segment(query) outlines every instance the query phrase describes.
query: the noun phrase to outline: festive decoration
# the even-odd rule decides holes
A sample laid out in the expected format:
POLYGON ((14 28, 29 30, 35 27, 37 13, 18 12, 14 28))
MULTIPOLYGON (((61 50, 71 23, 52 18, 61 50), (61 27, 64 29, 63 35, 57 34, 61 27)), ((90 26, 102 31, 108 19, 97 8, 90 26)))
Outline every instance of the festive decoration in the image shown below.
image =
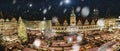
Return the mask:
POLYGON ((52 37, 56 35, 54 34, 56 34, 54 30, 50 29, 46 29, 44 33, 47 38, 51 38, 52 37))
POLYGON ((83 38, 81 37, 83 36, 79 35, 77 37, 77 42, 81 42, 83 38))
POLYGON ((79 44, 75 44, 72 46, 72 50, 70 51, 79 51, 80 47, 79 44))
POLYGON ((39 39, 35 39, 34 43, 33 41, 33 46, 38 49, 39 49, 41 44, 41 40, 39 39))
POLYGON ((20 17, 19 16, 19 20, 18 25, 19 23, 18 28, 18 35, 21 41, 22 40, 24 40, 22 41, 27 40, 27 38, 26 27, 24 23, 23 22, 22 18, 20 17))

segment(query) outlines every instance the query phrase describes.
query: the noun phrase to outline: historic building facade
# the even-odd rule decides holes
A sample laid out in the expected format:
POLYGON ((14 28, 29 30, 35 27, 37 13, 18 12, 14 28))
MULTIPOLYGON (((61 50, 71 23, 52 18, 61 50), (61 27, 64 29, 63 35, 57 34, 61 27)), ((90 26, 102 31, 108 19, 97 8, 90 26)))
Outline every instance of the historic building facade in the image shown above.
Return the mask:
MULTIPOLYGON (((74 28, 70 30, 73 30, 71 31, 76 30, 80 31, 93 30, 99 30, 100 28, 96 23, 98 22, 95 22, 99 19, 91 19, 91 21, 90 21, 87 19, 86 18, 84 22, 82 22, 82 19, 78 19, 75 14, 73 9, 72 12, 70 16, 70 17, 69 21, 68 19, 64 19, 63 22, 59 22, 62 20, 57 20, 54 24, 53 26, 52 21, 53 20, 46 20, 40 21, 34 20, 36 21, 31 21, 23 20, 23 24, 26 24, 24 26, 27 28, 25 29, 38 30, 42 31, 46 29, 52 29, 56 31, 54 32, 68 32, 68 28, 74 28), (78 29, 75 29, 76 28, 78 29)), ((18 21, 14 18, 10 19, 12 20, 6 19, 0 19, 0 34, 8 35, 16 33, 18 33, 18 31, 19 25, 23 26, 19 23, 17 22, 21 22, 19 21, 23 19, 21 18, 20 17, 18 21)), ((114 26, 115 28, 116 24, 116 18, 112 19, 114 18, 105 18, 104 21, 104 26, 106 27, 110 26, 114 26)))
POLYGON ((6 19, 7 20, 3 19, 0 19, 0 34, 8 35, 13 34, 17 32, 17 24, 18 26, 17 21, 15 18, 10 19, 12 20, 6 19))
POLYGON ((95 22, 96 19, 92 19, 92 21, 90 22, 86 19, 84 23, 83 24, 79 18, 77 22, 76 18, 77 19, 75 14, 73 9, 72 12, 70 16, 70 21, 67 21, 66 18, 62 24, 61 25, 59 20, 58 19, 56 23, 54 23, 56 24, 52 26, 52 30, 53 29, 57 32, 67 32, 68 25, 69 26, 76 26, 78 29, 78 31, 82 31, 91 30, 98 30, 99 28, 98 24, 97 26, 95 22), (69 22, 71 23, 68 23, 69 22))
POLYGON ((104 22, 105 27, 113 27, 117 26, 116 23, 118 22, 115 22, 119 19, 113 18, 106 18, 105 17, 104 22))

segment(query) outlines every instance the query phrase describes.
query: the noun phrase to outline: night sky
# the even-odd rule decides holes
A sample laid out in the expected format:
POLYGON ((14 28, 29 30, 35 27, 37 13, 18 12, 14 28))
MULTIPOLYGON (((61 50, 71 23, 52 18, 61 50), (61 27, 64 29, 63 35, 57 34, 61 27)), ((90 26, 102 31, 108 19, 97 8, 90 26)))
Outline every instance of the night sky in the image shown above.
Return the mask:
POLYGON ((83 8, 84 7, 90 8, 89 9, 90 11, 88 12, 90 12, 88 16, 85 17, 94 17, 96 17, 92 15, 94 15, 94 9, 96 9, 99 11, 96 13, 99 13, 97 17, 101 17, 114 16, 119 16, 120 14, 120 0, 0 0, 0 11, 2 11, 4 16, 4 18, 9 18, 14 17, 19 18, 17 17, 22 16, 23 19, 34 20, 38 19, 37 20, 43 19, 43 17, 46 17, 46 19, 53 19, 51 18, 55 16, 59 18, 69 17, 72 9, 74 8, 75 12, 77 17, 84 17, 84 16, 81 15, 81 11, 83 8))

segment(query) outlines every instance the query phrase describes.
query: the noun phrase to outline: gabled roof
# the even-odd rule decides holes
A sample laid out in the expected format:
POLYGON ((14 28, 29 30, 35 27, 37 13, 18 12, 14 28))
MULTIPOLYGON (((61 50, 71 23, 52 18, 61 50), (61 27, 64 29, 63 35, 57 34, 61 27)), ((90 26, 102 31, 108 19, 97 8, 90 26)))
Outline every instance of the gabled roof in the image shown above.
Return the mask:
POLYGON ((84 23, 84 25, 89 25, 89 22, 87 18, 84 23))
POLYGON ((63 25, 66 26, 68 25, 67 19, 66 21, 65 19, 63 25))
MULTIPOLYGON (((80 17, 76 17, 76 24, 77 24, 79 20, 80 20, 83 25, 87 24, 88 25, 92 23, 93 24, 92 22, 94 22, 95 25, 96 23, 98 19, 99 18, 88 18, 80 17)), ((69 26, 70 24, 70 18, 61 18, 63 19, 58 19, 58 20, 61 26, 62 24, 63 26, 64 21, 66 20, 69 26)))
POLYGON ((91 22, 91 25, 94 25, 95 23, 94 18, 91 22))
POLYGON ((14 17, 10 20, 13 22, 17 22, 16 18, 14 17))
POLYGON ((82 23, 80 19, 79 19, 77 23, 77 25, 82 25, 82 23))

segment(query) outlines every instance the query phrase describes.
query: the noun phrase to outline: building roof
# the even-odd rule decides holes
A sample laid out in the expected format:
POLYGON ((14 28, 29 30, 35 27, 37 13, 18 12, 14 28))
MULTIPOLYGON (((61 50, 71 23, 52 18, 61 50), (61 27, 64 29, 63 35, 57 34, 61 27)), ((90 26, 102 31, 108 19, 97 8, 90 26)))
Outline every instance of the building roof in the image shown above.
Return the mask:
MULTIPOLYGON (((76 24, 77 24, 79 20, 80 20, 82 24, 85 24, 85 21, 88 20, 89 24, 92 24, 92 19, 95 23, 96 25, 96 23, 98 19, 99 18, 88 18, 80 17, 76 17, 76 24)), ((62 24, 63 26, 64 21, 67 20, 69 26, 70 24, 70 18, 71 17, 67 18, 66 17, 61 19, 59 18, 58 20, 61 26, 62 24)))
POLYGON ((76 16, 74 10, 74 9, 71 11, 70 17, 58 18, 58 20, 61 26, 62 25, 63 25, 65 20, 67 20, 68 25, 70 25, 70 18, 71 17, 76 17, 76 23, 77 24, 79 20, 80 20, 83 25, 87 23, 88 24, 96 24, 96 23, 98 19, 98 18, 86 17, 77 17, 76 16), (87 19, 88 22, 86 22, 87 19))

